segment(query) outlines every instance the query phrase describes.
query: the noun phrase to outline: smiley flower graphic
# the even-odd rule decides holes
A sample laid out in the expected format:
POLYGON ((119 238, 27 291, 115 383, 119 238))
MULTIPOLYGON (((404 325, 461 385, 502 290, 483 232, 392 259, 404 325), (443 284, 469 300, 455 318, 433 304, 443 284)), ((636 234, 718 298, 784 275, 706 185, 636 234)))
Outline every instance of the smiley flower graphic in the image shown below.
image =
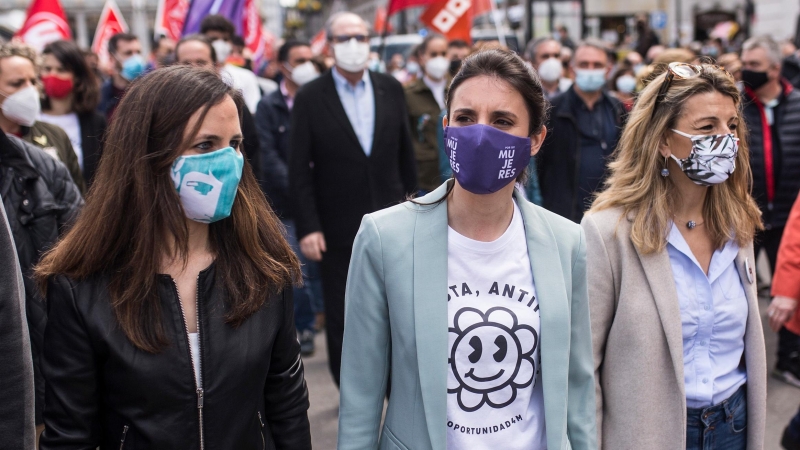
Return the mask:
POLYGON ((532 327, 519 324, 516 315, 510 310, 503 307, 493 307, 484 313, 474 307, 466 307, 459 310, 454 317, 454 327, 450 328, 451 352, 449 359, 450 373, 448 377, 448 394, 455 394, 461 409, 467 412, 477 411, 486 403, 493 408, 502 408, 512 403, 516 399, 518 389, 527 387, 533 382, 536 372, 536 365, 533 356, 538 346, 538 335, 532 327))

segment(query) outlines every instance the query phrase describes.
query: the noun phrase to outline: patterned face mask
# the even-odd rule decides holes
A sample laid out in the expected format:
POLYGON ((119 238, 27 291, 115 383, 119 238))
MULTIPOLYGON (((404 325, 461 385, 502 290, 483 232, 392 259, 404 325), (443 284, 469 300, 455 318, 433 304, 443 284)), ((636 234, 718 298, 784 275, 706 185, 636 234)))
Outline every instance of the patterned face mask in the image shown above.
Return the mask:
POLYGON ((733 133, 713 135, 690 135, 674 129, 672 131, 692 140, 693 146, 688 158, 680 159, 671 154, 671 158, 676 161, 687 176, 698 185, 709 186, 722 183, 734 172, 736 166, 735 161, 738 152, 739 140, 733 133))

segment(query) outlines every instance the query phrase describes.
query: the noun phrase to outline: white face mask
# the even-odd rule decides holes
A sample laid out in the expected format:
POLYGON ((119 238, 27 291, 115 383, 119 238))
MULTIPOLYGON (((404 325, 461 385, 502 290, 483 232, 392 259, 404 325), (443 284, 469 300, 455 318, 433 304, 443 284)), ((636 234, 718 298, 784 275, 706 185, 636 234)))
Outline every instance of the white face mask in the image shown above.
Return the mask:
POLYGON ((370 48, 368 43, 360 43, 354 37, 348 41, 343 43, 337 43, 333 46, 336 65, 343 70, 351 73, 359 72, 365 69, 369 58, 370 48))
POLYGON ((232 45, 228 42, 221 39, 218 39, 214 41, 213 40, 212 45, 216 53, 217 61, 219 63, 223 63, 226 61, 232 50, 232 45))
POLYGON ((291 78, 293 82, 299 86, 301 86, 319 77, 319 73, 314 65, 311 61, 306 61, 306 62, 295 67, 291 69, 287 64, 287 68, 291 70, 291 78))
POLYGON ((633 93, 636 87, 636 78, 630 75, 623 75, 618 77, 616 81, 616 85, 617 91, 624 93, 633 93))
POLYGON ((22 126, 30 127, 35 123, 40 113, 40 97, 39 92, 36 87, 31 85, 7 96, 0 92, 0 95, 4 96, 5 100, 2 105, 2 112, 5 117, 22 126))
POLYGON ((450 67, 450 62, 446 57, 439 57, 431 58, 426 62, 425 67, 426 74, 431 78, 435 80, 441 80, 448 71, 450 67))
POLYGON ((542 79, 544 81, 552 83, 558 81, 562 77, 563 73, 563 67, 562 63, 559 59, 555 58, 548 58, 540 64, 538 71, 539 75, 542 79))

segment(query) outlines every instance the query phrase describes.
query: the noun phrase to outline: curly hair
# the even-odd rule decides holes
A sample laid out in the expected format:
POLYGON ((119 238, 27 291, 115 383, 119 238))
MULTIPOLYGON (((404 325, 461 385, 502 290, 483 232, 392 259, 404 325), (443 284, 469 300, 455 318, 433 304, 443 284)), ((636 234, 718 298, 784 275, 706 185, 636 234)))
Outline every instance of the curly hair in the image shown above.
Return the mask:
POLYGON ((17 56, 25 58, 30 60, 34 66, 34 69, 38 72, 38 56, 36 51, 31 47, 20 42, 12 41, 4 44, 0 44, 0 60, 11 57, 17 56))

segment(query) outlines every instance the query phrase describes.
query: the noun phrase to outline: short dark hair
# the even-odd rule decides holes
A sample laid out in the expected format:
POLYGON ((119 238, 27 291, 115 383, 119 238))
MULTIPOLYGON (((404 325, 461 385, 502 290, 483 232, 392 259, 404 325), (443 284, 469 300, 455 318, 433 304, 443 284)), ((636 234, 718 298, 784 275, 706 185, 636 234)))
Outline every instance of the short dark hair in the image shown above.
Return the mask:
POLYGON ((477 52, 464 59, 459 71, 452 80, 446 99, 447 116, 450 121, 450 110, 454 96, 461 84, 474 77, 487 76, 505 81, 522 96, 529 114, 529 135, 539 134, 547 118, 548 103, 544 97, 542 85, 536 72, 529 68, 520 57, 513 52, 502 49, 492 49, 477 52))
POLYGON ((118 49, 118 45, 119 41, 128 42, 134 41, 134 40, 138 41, 138 37, 131 33, 117 33, 111 37, 108 43, 108 51, 112 54, 116 54, 118 49))
POLYGON ((209 47, 212 63, 217 64, 217 57, 216 52, 210 40, 205 36, 201 34, 197 33, 193 33, 185 36, 180 39, 176 44, 174 54, 175 52, 175 61, 178 62, 178 52, 181 45, 189 41, 195 41, 204 44, 209 47))
MULTIPOLYGON (((92 112, 96 109, 100 99, 100 93, 95 73, 89 67, 79 47, 73 41, 59 40, 47 44, 42 51, 42 55, 53 55, 65 69, 73 74, 73 101, 72 108, 74 112, 80 114, 92 112)), ((50 98, 46 96, 42 100, 43 107, 48 110, 50 106, 50 98)))
POLYGON ((464 48, 470 48, 470 46, 465 40, 461 39, 454 39, 448 43, 448 49, 453 48, 461 49, 464 48))
POLYGON ((277 55, 277 62, 284 63, 288 61, 289 55, 292 49, 300 46, 310 47, 310 44, 308 42, 297 40, 287 40, 279 49, 277 55))
POLYGON ((205 34, 211 31, 217 31, 228 34, 232 37, 234 36, 236 31, 234 25, 226 17, 216 14, 206 16, 202 21, 200 28, 200 33, 205 34))
POLYGON ((231 39, 231 44, 234 46, 245 48, 245 41, 243 37, 239 35, 233 35, 231 39))

